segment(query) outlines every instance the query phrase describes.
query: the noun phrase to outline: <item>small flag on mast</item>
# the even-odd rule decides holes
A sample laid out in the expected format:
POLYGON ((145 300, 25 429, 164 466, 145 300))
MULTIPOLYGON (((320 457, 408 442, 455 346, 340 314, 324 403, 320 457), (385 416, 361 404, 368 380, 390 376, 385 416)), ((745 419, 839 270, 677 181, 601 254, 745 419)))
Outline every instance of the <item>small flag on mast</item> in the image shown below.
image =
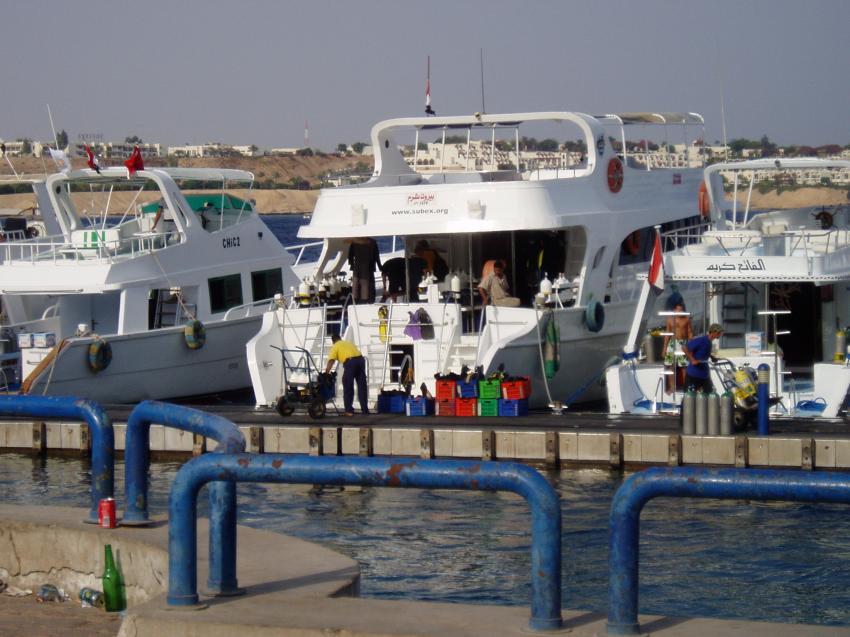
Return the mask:
POLYGON ((428 56, 427 59, 426 87, 425 104, 425 113, 428 115, 436 115, 436 112, 432 108, 431 104, 430 81, 430 56, 428 56))
POLYGON ((87 156, 87 164, 91 170, 95 170, 100 175, 101 167, 98 159, 94 154, 91 148, 86 143, 85 147, 85 151, 87 156))
POLYGON ((137 171, 144 170, 144 165, 143 160, 139 146, 135 145, 131 155, 124 163, 128 171, 128 179, 137 171))
POLYGON ((663 260, 660 236, 660 231, 656 230, 654 245, 650 263, 650 267, 648 277, 648 282, 656 294, 660 294, 664 288, 664 279, 663 260))

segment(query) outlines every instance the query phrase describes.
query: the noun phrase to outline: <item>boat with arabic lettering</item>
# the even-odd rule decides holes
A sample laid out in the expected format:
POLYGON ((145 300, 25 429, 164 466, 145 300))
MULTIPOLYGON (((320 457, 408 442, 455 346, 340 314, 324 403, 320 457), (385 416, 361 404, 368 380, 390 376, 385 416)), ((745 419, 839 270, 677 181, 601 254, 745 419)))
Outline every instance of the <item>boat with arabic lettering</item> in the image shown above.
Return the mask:
MULTIPOLYGON (((850 160, 801 158, 766 158, 750 161, 713 164, 705 169, 701 203, 712 223, 698 238, 688 230, 662 232, 664 280, 680 284, 700 283, 704 287, 705 313, 702 322, 693 321, 693 334, 703 333, 707 324, 720 323, 725 331, 717 342, 716 357, 731 361, 737 369, 769 365, 773 415, 832 418, 843 408, 850 380, 846 345, 850 310, 850 160), (761 184, 792 190, 808 185, 821 187, 803 191, 820 199, 804 206, 755 210, 752 205, 753 193, 761 184)), ((674 386, 668 376, 681 377, 675 363, 682 360, 680 351, 668 366, 652 360, 656 342, 645 340, 650 356, 638 362, 631 358, 606 372, 609 406, 611 413, 650 413, 664 406, 675 408, 682 396, 680 382, 674 386)), ((643 305, 636 320, 647 322, 657 335, 672 318, 666 311, 658 319, 646 319, 643 305)), ((723 387, 729 371, 721 366, 711 367, 715 387, 723 387)), ((635 350, 634 339, 625 346, 627 352, 635 350)))
MULTIPOLYGON (((375 124, 370 135, 375 154, 374 174, 366 183, 322 190, 309 224, 300 229, 298 237, 323 241, 322 254, 310 279, 320 285, 345 271, 349 245, 376 237, 401 238, 397 296, 382 302, 330 305, 319 296, 283 300, 264 316, 262 331, 249 343, 247 353, 257 404, 273 406, 284 391, 280 349, 307 351, 323 368, 332 330, 343 329, 343 337, 356 345, 367 360, 369 392, 373 402, 383 387, 398 387, 402 381, 435 394, 435 375, 481 367, 484 375, 504 372, 531 378, 531 407, 605 398, 598 380, 611 356, 618 353, 634 314, 640 288, 635 274, 646 270, 655 224, 667 230, 690 228, 698 236, 702 220, 696 207, 703 163, 703 148, 693 142, 705 127, 702 116, 692 113, 629 113, 594 115, 558 111, 391 119, 375 124), (479 288, 498 260, 504 262, 506 298, 484 297, 479 288), (528 150, 533 135, 550 136, 550 150, 528 150), (410 327, 416 316, 427 316, 428 331, 410 327), (648 143, 646 139, 673 139, 686 138, 681 145, 648 143)), ((697 308, 703 297, 689 298, 697 308)))

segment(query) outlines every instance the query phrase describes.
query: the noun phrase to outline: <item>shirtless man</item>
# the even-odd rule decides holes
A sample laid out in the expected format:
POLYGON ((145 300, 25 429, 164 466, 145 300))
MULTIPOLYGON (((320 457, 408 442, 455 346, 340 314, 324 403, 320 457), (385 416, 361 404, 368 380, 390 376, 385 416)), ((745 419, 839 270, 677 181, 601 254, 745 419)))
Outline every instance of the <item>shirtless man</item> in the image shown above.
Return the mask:
MULTIPOLYGON (((672 393, 678 383, 680 371, 688 365, 688 361, 683 352, 683 347, 693 336, 692 324, 689 316, 675 315, 667 317, 666 331, 674 336, 665 335, 663 345, 665 367, 675 373, 666 375, 666 385, 668 393, 672 393)), ((677 313, 682 313, 686 311, 684 302, 678 302, 672 310, 677 313)))

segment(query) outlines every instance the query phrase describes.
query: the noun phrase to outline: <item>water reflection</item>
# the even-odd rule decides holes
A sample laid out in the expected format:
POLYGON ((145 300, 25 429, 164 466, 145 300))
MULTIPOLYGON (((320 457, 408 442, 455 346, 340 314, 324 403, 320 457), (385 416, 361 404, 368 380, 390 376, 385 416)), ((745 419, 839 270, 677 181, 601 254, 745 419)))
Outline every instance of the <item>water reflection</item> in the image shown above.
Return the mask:
MULTIPOLYGON (((362 594, 371 597, 527 605, 530 593, 530 517, 524 500, 510 493, 486 493, 243 483, 237 486, 240 523, 319 541, 356 559, 363 569, 362 594)), ((838 624, 850 624, 850 544, 846 530, 847 508, 836 505, 757 503, 666 498, 652 501, 643 512, 641 526, 641 611, 648 613, 746 618, 779 621, 838 624)), ((546 473, 563 501, 563 597, 565 607, 602 612, 606 609, 608 520, 611 497, 623 479, 619 473, 590 469, 546 473)), ((89 507, 90 467, 79 459, 39 458, 0 453, 0 485, 6 502, 89 507)), ((152 468, 151 512, 162 514, 167 510, 167 491, 180 463, 155 463, 152 468)), ((123 494, 124 465, 116 462, 116 493, 123 494)), ((206 512, 204 492, 198 506, 206 512)))

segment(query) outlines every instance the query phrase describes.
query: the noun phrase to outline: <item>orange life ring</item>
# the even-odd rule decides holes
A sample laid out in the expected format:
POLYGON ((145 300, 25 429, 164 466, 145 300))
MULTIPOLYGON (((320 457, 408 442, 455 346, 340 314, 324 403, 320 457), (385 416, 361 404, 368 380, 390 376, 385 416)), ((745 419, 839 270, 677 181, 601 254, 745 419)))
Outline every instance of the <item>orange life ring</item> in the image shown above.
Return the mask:
POLYGON ((619 158, 614 157, 609 160, 607 168, 607 178, 609 190, 613 193, 619 192, 623 186, 624 176, 622 163, 619 158))
POLYGON ((702 181, 698 193, 698 208, 701 216, 708 217, 710 213, 710 202, 705 181, 702 181))
POLYGON ((633 256, 637 256, 640 250, 640 231, 635 231, 626 238, 624 242, 624 246, 626 250, 629 254, 633 256))

